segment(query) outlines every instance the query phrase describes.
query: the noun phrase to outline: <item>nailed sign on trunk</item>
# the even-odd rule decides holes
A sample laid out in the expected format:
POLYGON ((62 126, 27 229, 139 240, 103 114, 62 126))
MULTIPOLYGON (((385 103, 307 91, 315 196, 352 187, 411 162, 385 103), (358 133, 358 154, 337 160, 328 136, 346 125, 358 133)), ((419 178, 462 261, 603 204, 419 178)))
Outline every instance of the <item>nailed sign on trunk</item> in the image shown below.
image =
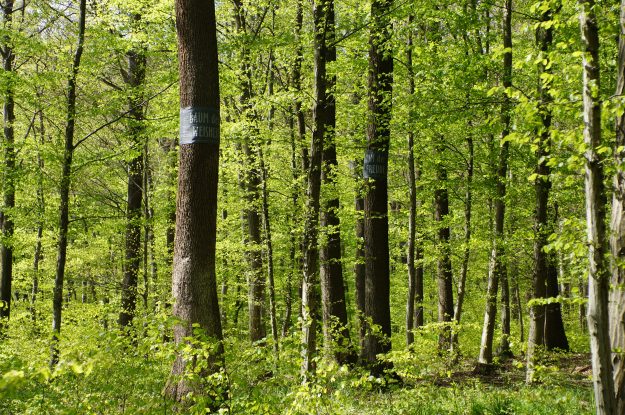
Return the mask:
POLYGON ((218 144, 220 140, 220 125, 219 110, 208 107, 187 107, 180 109, 180 144, 192 144, 199 143, 218 144))

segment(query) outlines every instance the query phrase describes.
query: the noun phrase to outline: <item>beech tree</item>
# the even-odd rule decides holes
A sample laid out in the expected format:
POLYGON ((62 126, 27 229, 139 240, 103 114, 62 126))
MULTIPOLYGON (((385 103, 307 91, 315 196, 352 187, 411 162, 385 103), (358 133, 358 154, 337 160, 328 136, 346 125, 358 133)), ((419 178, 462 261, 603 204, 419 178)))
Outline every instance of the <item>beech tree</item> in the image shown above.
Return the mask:
POLYGON ((218 300, 215 270, 215 260, 220 129, 220 110, 216 24, 214 3, 196 0, 176 0, 176 13, 180 83, 180 151, 173 275, 172 279, 174 302, 173 315, 180 320, 174 329, 174 341, 178 344, 188 342, 187 338, 206 338, 211 342, 208 353, 204 353, 200 347, 189 354, 178 353, 165 391, 173 400, 184 403, 191 393, 212 396, 214 409, 219 405, 223 386, 203 383, 204 378, 223 369, 223 340, 218 300), (200 379, 185 377, 185 372, 196 369, 200 379))

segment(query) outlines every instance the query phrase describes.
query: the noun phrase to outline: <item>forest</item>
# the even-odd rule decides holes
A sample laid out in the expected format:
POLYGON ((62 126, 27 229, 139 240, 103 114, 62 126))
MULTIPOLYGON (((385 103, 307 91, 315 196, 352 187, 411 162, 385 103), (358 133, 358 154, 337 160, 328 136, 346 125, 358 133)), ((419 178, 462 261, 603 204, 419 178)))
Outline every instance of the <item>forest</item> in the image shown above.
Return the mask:
POLYGON ((607 414, 625 413, 625 0, 292 0, 0 0, 0 95, 3 108, 0 157, 0 414, 607 414))

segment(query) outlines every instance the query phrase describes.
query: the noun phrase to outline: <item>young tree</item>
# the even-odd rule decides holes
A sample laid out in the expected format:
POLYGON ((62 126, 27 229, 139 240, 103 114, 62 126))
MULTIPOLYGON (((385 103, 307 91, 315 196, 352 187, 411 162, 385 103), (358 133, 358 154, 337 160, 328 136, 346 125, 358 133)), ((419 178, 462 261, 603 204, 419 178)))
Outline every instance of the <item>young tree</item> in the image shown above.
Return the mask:
MULTIPOLYGON (((496 175, 495 219, 494 224, 493 246, 490 261, 485 314, 478 365, 492 365, 492 349, 497 303, 498 284, 504 279, 508 279, 506 273, 504 235, 505 204, 509 143, 507 137, 510 132, 511 114, 511 101, 508 90, 512 85, 512 27, 511 23, 512 9, 512 0, 506 0, 504 9, 503 40, 504 51, 503 56, 503 85, 505 89, 501 112, 503 128, 501 136, 501 147, 499 153, 496 175)), ((509 331, 509 319, 508 321, 508 333, 509 331)))
POLYGON ((222 332, 218 301, 215 268, 218 172, 219 164, 219 124, 220 110, 216 24, 214 3, 197 0, 176 0, 176 13, 180 83, 180 156, 173 275, 172 280, 174 299, 173 315, 179 320, 174 329, 174 340, 178 345, 197 335, 199 330, 212 342, 207 355, 202 349, 176 356, 169 381, 165 389, 166 394, 177 402, 183 402, 191 392, 198 395, 214 394, 212 410, 218 405, 223 385, 218 385, 217 391, 212 391, 209 384, 203 384, 202 379, 223 369, 223 357, 222 332), (200 376, 199 382, 183 375, 189 371, 196 369, 200 376))
POLYGON ((76 120, 76 98, 77 80, 84 48, 86 9, 86 0, 80 0, 79 7, 78 36, 77 44, 67 84, 67 96, 66 115, 65 138, 62 168, 62 174, 60 184, 59 232, 57 243, 57 259, 55 281, 53 295, 53 306, 52 337, 50 366, 54 367, 59 361, 59 339, 61 327, 63 295, 63 286, 66 270, 69 218, 69 195, 72 178, 72 166, 75 147, 74 140, 76 120))
MULTIPOLYGON (((145 128, 144 119, 144 109, 142 89, 144 86, 146 70, 146 58, 145 53, 139 45, 126 53, 128 67, 123 73, 124 81, 127 85, 129 93, 128 106, 128 132, 131 140, 133 157, 128 164, 128 178, 126 212, 125 264, 122 284, 121 309, 119 317, 119 324, 123 328, 131 325, 135 314, 136 306, 138 282, 138 274, 141 258, 141 228, 143 192, 147 192, 147 188, 144 189, 144 132, 145 128)), ((133 14, 131 18, 133 24, 139 23, 141 19, 140 14, 133 14)))
POLYGON ((13 273, 13 244, 14 222, 12 210, 15 206, 15 165, 16 161, 15 146, 15 130, 14 126, 15 120, 15 62, 14 47, 12 38, 14 5, 13 0, 7 0, 2 5, 3 28, 5 32, 0 49, 2 60, 3 69, 8 80, 3 93, 4 102, 3 107, 4 153, 3 205, 0 214, 0 225, 2 236, 0 247, 1 274, 0 279, 0 334, 2 336, 5 324, 4 319, 8 320, 10 316, 13 273))
POLYGON ((363 363, 370 367, 373 374, 380 375, 387 365, 378 359, 377 355, 391 351, 390 284, 388 231, 388 159, 390 140, 390 128, 392 101, 393 61, 391 42, 391 25, 389 11, 392 4, 392 0, 371 0, 371 20, 369 42, 367 146, 364 159, 363 175, 365 179, 364 216, 365 281, 364 300, 364 311, 367 327, 363 352, 363 363))
POLYGON ((585 189, 589 258, 588 303, 587 315, 591 349, 593 381, 597 414, 611 415, 616 413, 610 344, 608 306, 609 284, 609 269, 604 257, 608 247, 605 231, 606 207, 603 166, 604 160, 597 150, 601 143, 601 105, 599 97, 600 70, 599 51, 599 33, 594 0, 579 0, 579 17, 583 49, 582 61, 583 67, 583 107, 585 155, 585 189))

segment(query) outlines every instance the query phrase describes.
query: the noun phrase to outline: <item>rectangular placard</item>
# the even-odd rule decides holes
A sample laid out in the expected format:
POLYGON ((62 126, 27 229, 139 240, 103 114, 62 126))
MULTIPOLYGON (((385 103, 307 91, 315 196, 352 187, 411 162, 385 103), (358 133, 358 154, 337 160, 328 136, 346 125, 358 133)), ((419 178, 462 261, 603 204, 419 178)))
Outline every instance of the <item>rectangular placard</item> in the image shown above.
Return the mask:
POLYGON ((214 108, 206 107, 188 107, 180 109, 180 144, 194 144, 198 143, 219 144, 220 138, 220 123, 219 110, 214 108))
POLYGON ((388 160, 388 153, 385 151, 371 149, 367 149, 365 153, 363 170, 363 174, 364 178, 368 178, 378 180, 386 177, 387 172, 388 160))

